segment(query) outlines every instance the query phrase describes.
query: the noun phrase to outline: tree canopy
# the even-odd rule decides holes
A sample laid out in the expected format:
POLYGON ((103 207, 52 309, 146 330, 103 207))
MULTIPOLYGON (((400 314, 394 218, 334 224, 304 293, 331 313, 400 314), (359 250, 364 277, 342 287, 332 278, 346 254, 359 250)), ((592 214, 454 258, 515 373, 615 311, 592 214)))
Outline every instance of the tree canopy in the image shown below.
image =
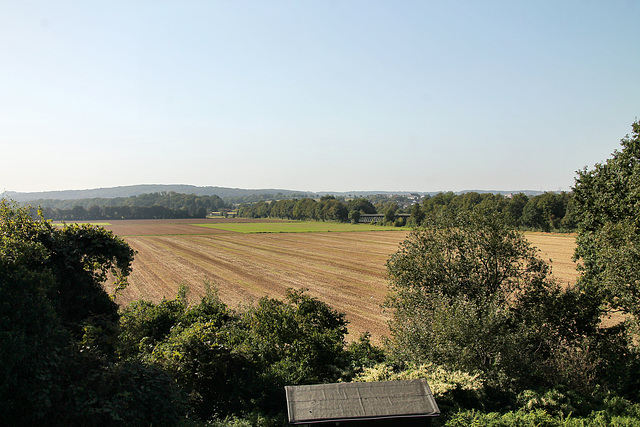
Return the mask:
POLYGON ((610 159, 596 165, 591 169, 585 168, 578 172, 574 189, 575 210, 578 223, 578 231, 576 259, 582 261, 582 274, 580 280, 583 287, 602 292, 609 309, 618 310, 631 314, 637 319, 640 314, 640 120, 632 124, 632 133, 621 140, 621 150, 616 150, 610 159))
POLYGON ((443 215, 414 230, 387 263, 390 280, 390 292, 386 305, 392 311, 391 340, 394 351, 401 359, 442 364, 469 372, 480 370, 495 384, 503 388, 553 384, 557 381, 573 381, 566 374, 578 375, 579 369, 572 370, 556 351, 561 344, 571 347, 586 330, 593 328, 594 318, 566 309, 577 301, 578 295, 571 289, 563 291, 551 278, 549 265, 540 259, 521 233, 515 230, 498 214, 486 214, 478 211, 470 215, 443 215))
POLYGON ((102 228, 76 225, 59 228, 39 217, 35 219, 30 216, 29 211, 3 199, 0 203, 0 403, 0 418, 9 425, 112 425, 139 424, 144 420, 155 420, 160 423, 170 423, 185 414, 179 403, 163 409, 168 401, 180 402, 179 393, 163 371, 134 362, 119 362, 113 355, 118 319, 118 307, 101 286, 111 272, 118 288, 125 286, 134 252, 124 241, 102 228))

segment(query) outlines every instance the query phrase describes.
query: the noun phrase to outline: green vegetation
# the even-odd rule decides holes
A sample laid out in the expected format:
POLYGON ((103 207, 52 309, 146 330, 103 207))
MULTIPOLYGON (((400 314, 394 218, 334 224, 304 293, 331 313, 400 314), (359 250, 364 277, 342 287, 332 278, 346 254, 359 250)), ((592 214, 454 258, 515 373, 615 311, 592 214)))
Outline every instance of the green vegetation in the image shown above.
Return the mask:
POLYGON ((571 288, 563 290, 550 278, 550 269, 529 245, 523 235, 507 225, 501 216, 478 213, 468 216, 441 217, 423 227, 414 230, 388 262, 388 269, 391 282, 387 306, 393 312, 391 349, 397 359, 418 362, 433 362, 468 372, 480 371, 494 388, 504 390, 521 390, 528 387, 549 386, 565 381, 577 386, 588 387, 588 379, 580 377, 581 367, 571 365, 560 348, 573 354, 583 335, 591 331, 596 320, 591 312, 574 313, 573 309, 580 304, 579 295, 571 288))
POLYGON ((318 201, 310 198, 274 200, 241 205, 238 210, 238 216, 248 218, 275 218, 292 220, 345 221, 357 222, 362 214, 380 214, 385 216, 380 222, 386 225, 408 226, 421 226, 425 220, 430 221, 442 215, 461 215, 470 214, 475 210, 502 215, 511 226, 524 230, 573 232, 576 227, 575 211, 571 193, 562 192, 558 193, 549 192, 531 197, 521 193, 505 196, 499 194, 470 192, 458 195, 448 192, 425 197, 420 204, 401 196, 393 197, 378 197, 372 196, 368 199, 358 198, 347 201, 336 199, 331 196, 325 196, 318 201), (411 214, 406 225, 397 214, 411 214), (404 203, 402 208, 397 202, 404 203))
MULTIPOLYGON (((106 226, 111 225, 111 223, 105 222, 73 222, 73 224, 78 225, 99 226, 106 226)), ((59 227, 64 227, 66 223, 64 222, 52 222, 52 225, 59 227)))
POLYGON ((521 193, 508 196, 503 196, 499 194, 470 192, 458 195, 448 192, 425 198, 420 205, 414 205, 411 209, 410 224, 420 225, 426 220, 430 221, 442 215, 460 215, 469 214, 475 211, 479 211, 501 215, 512 226, 522 230, 543 231, 558 231, 563 232, 574 231, 576 226, 574 209, 572 199, 572 193, 561 192, 557 193, 549 192, 531 197, 521 193))
POLYGON ((45 218, 54 220, 79 221, 103 219, 107 220, 130 219, 167 219, 190 218, 205 218, 210 211, 225 211, 230 208, 219 196, 197 196, 193 194, 184 194, 173 192, 156 193, 144 194, 128 197, 120 197, 109 199, 98 198, 75 200, 37 200, 32 202, 35 206, 40 206, 45 218))
MULTIPOLYGON (((317 199, 308 197, 296 198, 290 194, 279 198, 272 195, 261 195, 256 199, 250 199, 237 206, 237 215, 246 218, 273 218, 291 220, 307 220, 357 223, 362 214, 379 214, 384 216, 379 222, 385 225, 404 226, 419 226, 427 218, 434 218, 440 215, 470 213, 475 209, 502 214, 514 226, 524 230, 555 231, 573 231, 577 228, 572 193, 557 193, 549 192, 531 197, 521 193, 505 196, 499 194, 470 192, 457 195, 449 192, 426 196, 418 203, 419 196, 385 195, 374 195, 346 200, 327 195, 317 199), (398 214, 411 215, 408 221, 398 214)), ((233 212, 233 204, 216 196, 200 196, 170 192, 160 192, 127 197, 62 200, 41 199, 31 202, 41 207, 46 219, 72 221, 134 219, 162 219, 203 218, 214 211, 222 217, 233 212)))
POLYGON ((367 224, 354 224, 331 222, 295 221, 297 222, 265 222, 237 223, 195 224, 192 225, 203 227, 214 228, 229 231, 243 233, 296 233, 319 232, 347 232, 368 231, 397 230, 397 227, 371 225, 367 224))
POLYGON ((186 298, 186 290, 182 289, 175 300, 164 300, 158 304, 142 301, 132 304, 122 312, 119 353, 123 359, 134 360, 162 369, 170 374, 184 393, 198 418, 224 417, 257 410, 266 414, 279 414, 285 406, 284 385, 336 381, 349 372, 350 358, 345 346, 346 322, 343 315, 332 310, 329 306, 299 291, 289 291, 284 302, 263 297, 253 306, 237 311, 229 309, 211 289, 197 305, 188 306, 186 298))
MULTIPOLYGON (((286 425, 283 386, 324 382, 428 378, 441 409, 440 426, 628 426, 640 424, 640 251, 640 123, 635 122, 633 132, 607 162, 579 172, 571 214, 578 227, 576 257, 584 263, 576 287, 561 288, 550 276, 550 268, 517 230, 507 208, 497 211, 477 202, 460 209, 450 209, 451 200, 433 211, 420 207, 411 210, 423 219, 388 262, 390 285, 386 307, 392 316, 391 335, 381 349, 371 344, 367 333, 355 342, 346 344, 347 323, 343 314, 301 290, 289 290, 283 300, 267 298, 236 309, 228 307, 211 287, 199 301, 190 301, 184 287, 175 298, 156 303, 140 300, 120 309, 101 286, 111 276, 119 290, 125 288, 134 253, 124 241, 101 227, 75 224, 59 227, 6 200, 0 201, 0 417, 6 425, 166 425, 267 426, 286 425), (601 322, 602 316, 615 311, 626 315, 620 323, 601 322)), ((339 211, 335 198, 301 204, 339 211)), ((545 203, 539 207, 548 221, 560 219, 560 212, 545 214, 545 203)), ((322 223, 277 223, 284 226, 326 226, 322 223)), ((519 201, 523 217, 529 204, 519 201)), ((331 223, 352 229, 360 226, 331 223)))
POLYGON ((584 169, 578 172, 575 189, 575 208, 578 220, 578 248, 575 256, 583 262, 581 285, 585 288, 602 295, 606 301, 608 310, 619 310, 632 316, 636 320, 640 320, 640 280, 638 274, 640 270, 640 122, 634 122, 632 136, 627 135, 622 141, 622 150, 613 153, 613 157, 602 164, 598 164, 591 170, 584 169))
POLYGON ((102 228, 73 225, 57 228, 42 219, 33 220, 28 211, 2 200, 0 207, 0 417, 5 425, 140 425, 150 418, 167 425, 182 417, 180 393, 166 372, 134 361, 118 360, 114 346, 118 333, 118 307, 101 287, 109 272, 115 280, 118 288, 124 288, 134 254, 126 243, 102 228), (167 401, 176 405, 166 406, 167 401))

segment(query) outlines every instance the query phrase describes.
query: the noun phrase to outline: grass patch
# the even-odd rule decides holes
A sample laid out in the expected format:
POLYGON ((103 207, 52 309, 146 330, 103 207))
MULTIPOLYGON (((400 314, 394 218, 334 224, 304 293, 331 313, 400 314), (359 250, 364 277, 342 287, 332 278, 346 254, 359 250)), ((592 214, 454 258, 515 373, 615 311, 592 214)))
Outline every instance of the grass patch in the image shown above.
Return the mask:
POLYGON ((222 224, 224 223, 210 224, 192 224, 201 227, 213 228, 228 231, 248 234, 253 233, 299 233, 322 232, 349 232, 403 230, 403 227, 380 226, 365 224, 355 224, 331 222, 299 221, 291 222, 278 222, 234 223, 222 224))

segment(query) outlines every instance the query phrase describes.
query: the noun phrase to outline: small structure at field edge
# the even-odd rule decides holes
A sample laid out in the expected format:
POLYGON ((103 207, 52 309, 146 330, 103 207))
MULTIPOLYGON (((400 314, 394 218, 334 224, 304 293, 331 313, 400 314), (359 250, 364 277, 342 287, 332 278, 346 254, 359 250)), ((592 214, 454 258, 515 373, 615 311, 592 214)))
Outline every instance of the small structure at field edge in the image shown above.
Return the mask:
POLYGON ((439 416, 440 412, 432 393, 425 379, 381 382, 341 383, 294 386, 285 386, 289 420, 290 424, 311 426, 322 425, 359 426, 423 426, 431 424, 431 418, 439 416))

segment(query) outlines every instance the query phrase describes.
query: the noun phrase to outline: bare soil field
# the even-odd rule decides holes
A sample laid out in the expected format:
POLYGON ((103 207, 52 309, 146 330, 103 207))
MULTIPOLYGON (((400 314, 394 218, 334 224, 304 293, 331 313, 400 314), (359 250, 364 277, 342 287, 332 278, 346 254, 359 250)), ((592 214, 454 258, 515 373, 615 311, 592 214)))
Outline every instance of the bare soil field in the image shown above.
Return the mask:
MULTIPOLYGON (((249 304, 264 296, 282 298, 287 288, 307 288, 311 295, 329 303, 333 308, 346 313, 349 322, 350 339, 357 339, 361 332, 370 331, 375 342, 388 333, 387 317, 380 307, 387 292, 386 261, 408 234, 409 230, 346 232, 245 234, 191 225, 204 220, 138 220, 134 221, 111 221, 111 225, 104 226, 123 238, 137 251, 128 287, 116 299, 121 305, 142 298, 157 302, 164 298, 174 298, 179 286, 185 284, 189 286, 191 298, 197 299, 204 293, 205 281, 213 282, 223 301, 233 307, 249 304)), ((542 248, 541 256, 545 259, 552 258, 555 265, 562 266, 553 272, 562 275, 570 262, 574 241, 571 236, 536 233, 528 236, 534 245, 542 248)), ((562 281, 573 281, 569 276, 558 278, 562 281)), ((205 221, 233 221, 221 219, 205 221)))

